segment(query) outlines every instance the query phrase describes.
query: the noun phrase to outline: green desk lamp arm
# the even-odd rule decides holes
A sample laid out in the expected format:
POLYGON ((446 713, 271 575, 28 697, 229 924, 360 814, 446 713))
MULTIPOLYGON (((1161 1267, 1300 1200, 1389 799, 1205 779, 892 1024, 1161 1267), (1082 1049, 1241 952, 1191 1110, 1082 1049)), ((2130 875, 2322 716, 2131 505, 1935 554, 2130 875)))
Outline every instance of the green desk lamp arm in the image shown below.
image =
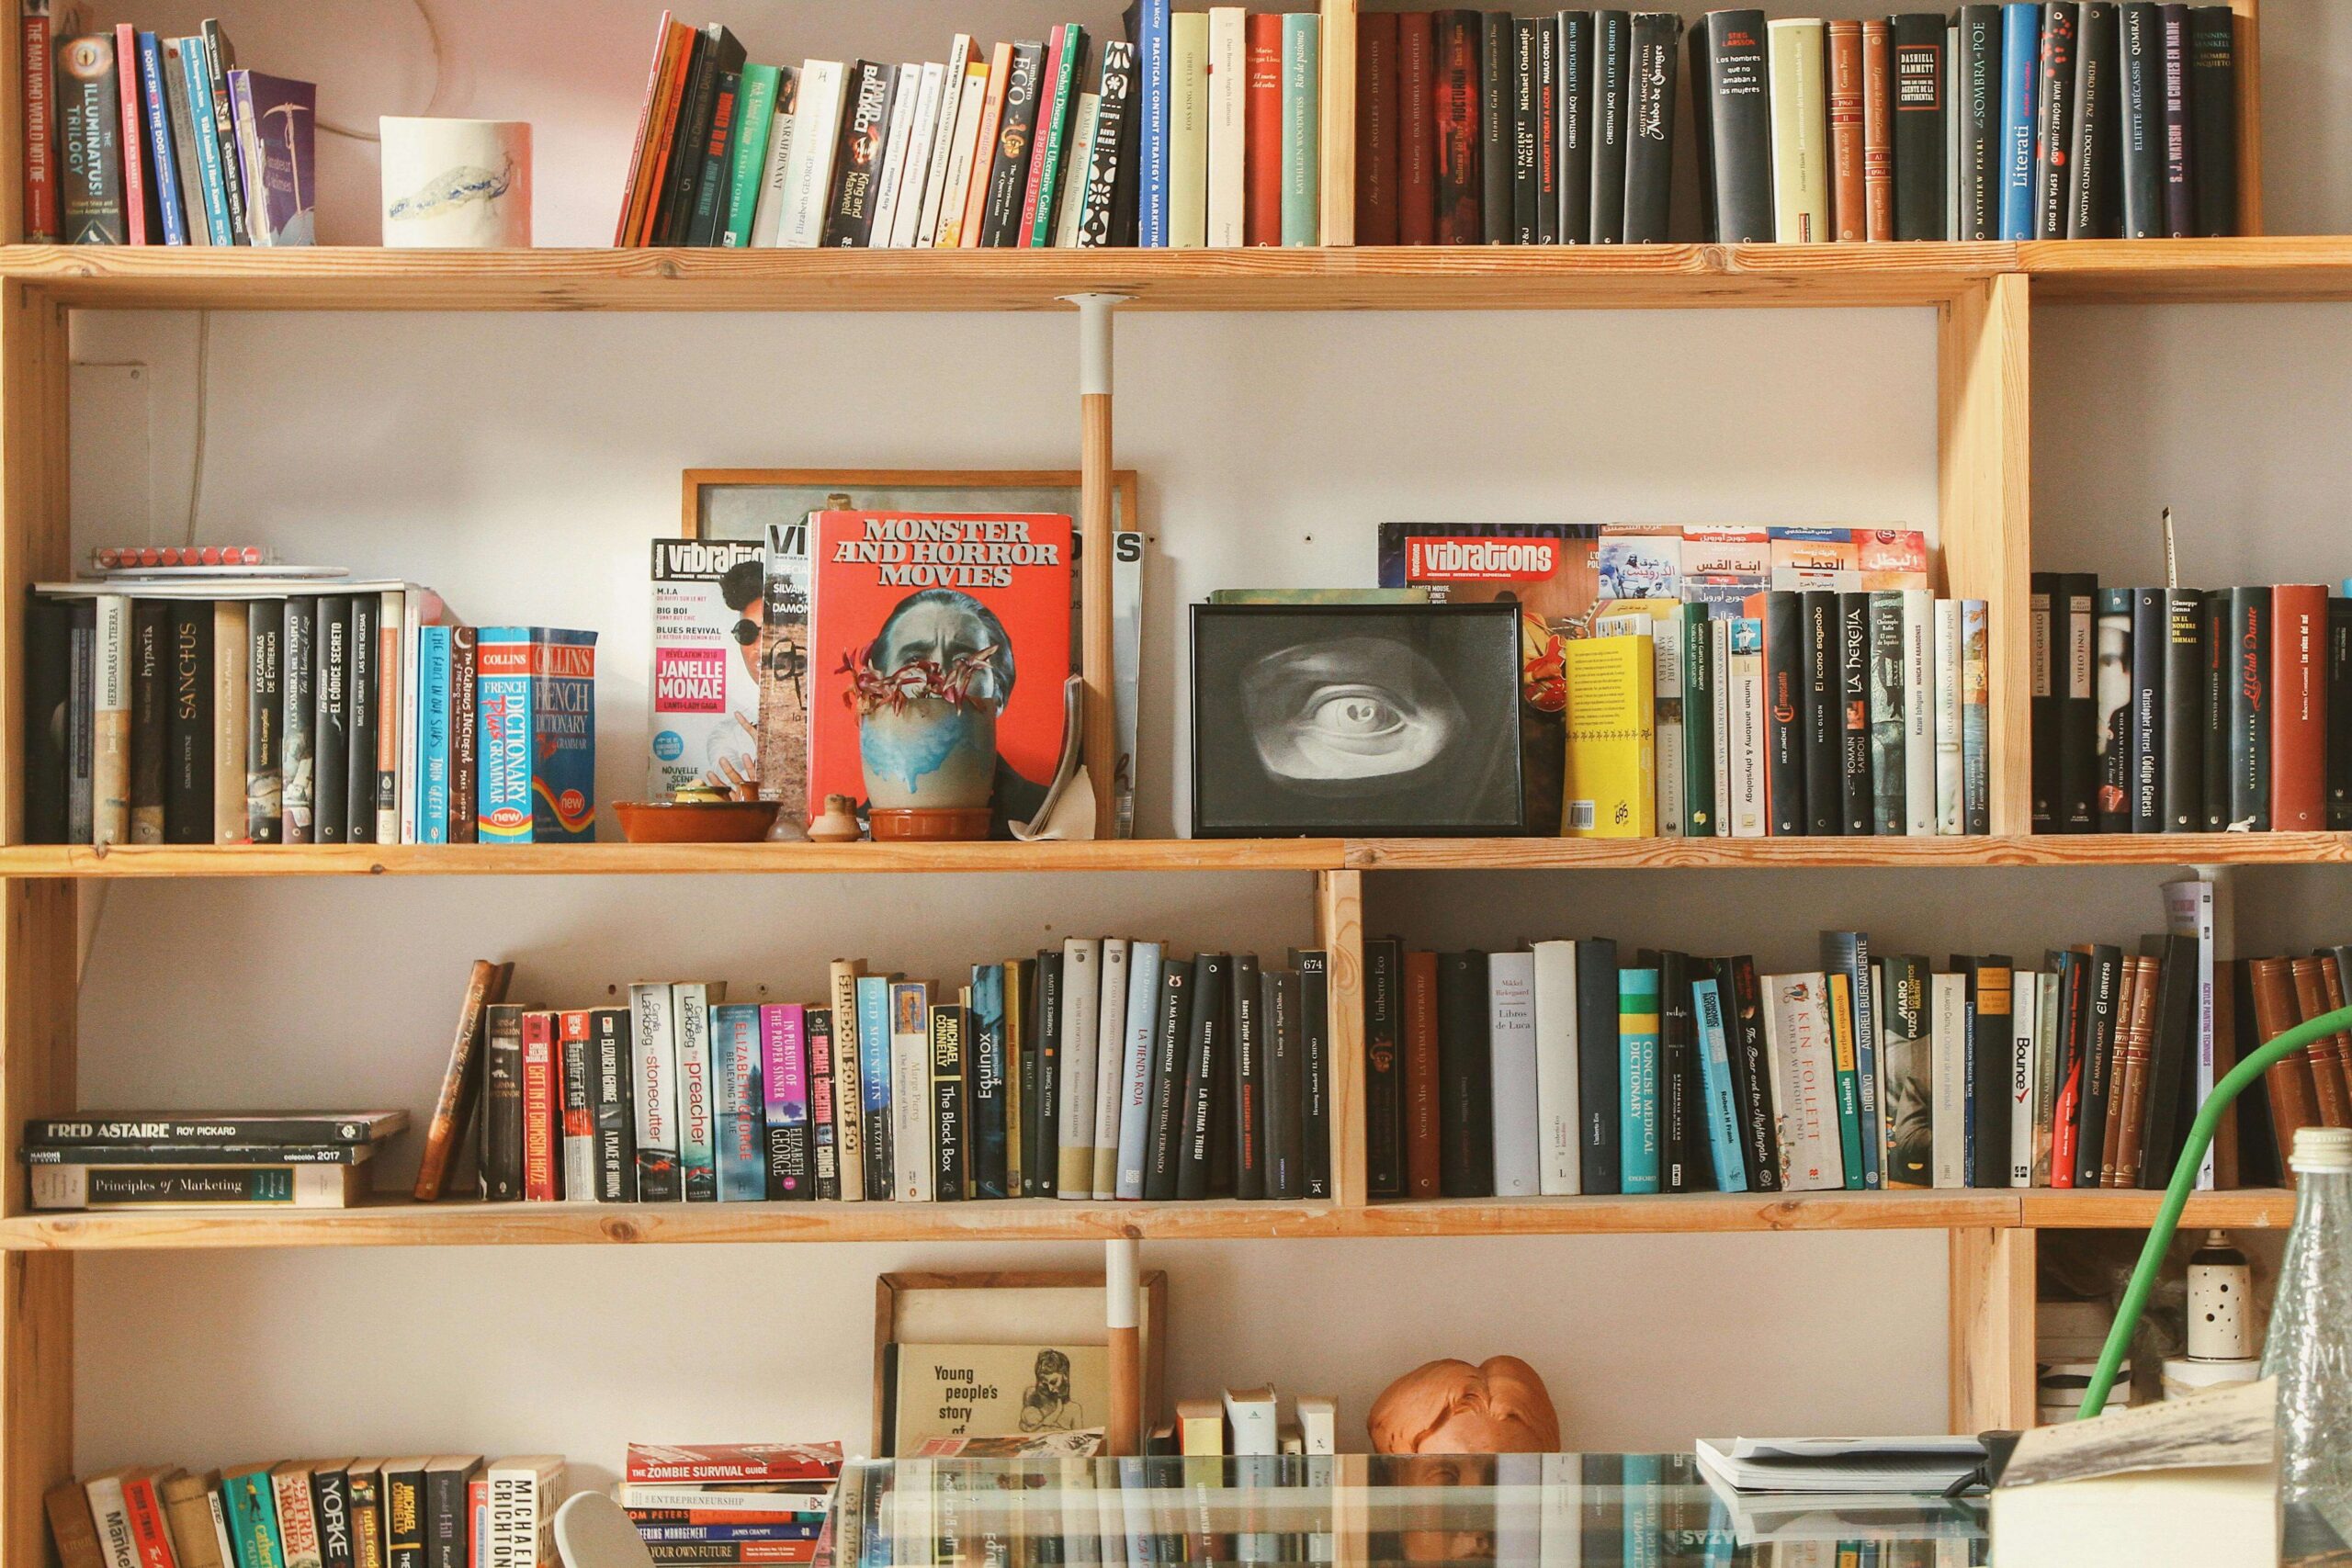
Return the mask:
POLYGON ((2352 1029, 2352 1006, 2324 1014, 2290 1029, 2242 1061, 2224 1077, 2197 1112, 2165 1197, 2126 1291, 2096 1371, 2086 1389, 2077 1419, 2099 1416, 2130 1348, 2131 1340, 2157 1280, 2206 1150, 2221 1121, 2238 1096, 2270 1066, 2324 1037, 2352 1029))

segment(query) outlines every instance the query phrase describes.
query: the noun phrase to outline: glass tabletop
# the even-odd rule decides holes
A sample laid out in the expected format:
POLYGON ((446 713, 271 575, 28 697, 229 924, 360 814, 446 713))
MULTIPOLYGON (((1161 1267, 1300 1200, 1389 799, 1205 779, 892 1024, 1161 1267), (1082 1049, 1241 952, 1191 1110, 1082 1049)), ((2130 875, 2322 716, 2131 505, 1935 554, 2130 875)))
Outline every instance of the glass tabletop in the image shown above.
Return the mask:
POLYGON ((1984 1501, 1918 1497, 1740 1498, 1709 1485, 1690 1455, 1561 1454, 1491 1456, 1376 1456, 1052 1460, 920 1459, 851 1463, 843 1472, 827 1559, 842 1567, 962 1563, 985 1568, 1079 1563, 1145 1568, 1179 1563, 1335 1564, 1510 1563, 1540 1568, 1973 1568, 1987 1562, 1984 1501))

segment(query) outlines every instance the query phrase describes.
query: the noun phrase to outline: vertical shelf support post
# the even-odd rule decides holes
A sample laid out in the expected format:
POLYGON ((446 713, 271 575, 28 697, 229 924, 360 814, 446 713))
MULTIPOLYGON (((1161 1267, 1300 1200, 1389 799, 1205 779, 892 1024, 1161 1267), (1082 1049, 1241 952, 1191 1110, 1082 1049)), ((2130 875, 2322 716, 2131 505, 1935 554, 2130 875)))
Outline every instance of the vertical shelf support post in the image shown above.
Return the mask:
POLYGON ((1112 1457, 1135 1457, 1143 1454, 1142 1412, 1144 1375, 1140 1326, 1138 1242, 1131 1234, 1111 1237, 1105 1242, 1106 1322, 1110 1365, 1110 1404, 1104 1450, 1112 1457))
POLYGON ((1326 955, 1329 1061, 1327 1066, 1329 1102, 1331 1201, 1340 1207, 1363 1207, 1368 1202, 1364 1040, 1362 871, 1341 870, 1317 873, 1317 938, 1326 955))
POLYGON ((1113 315, 1126 295, 1091 293, 1067 297, 1079 310, 1081 444, 1081 607, 1080 669, 1083 679, 1083 759, 1094 799, 1097 838, 1115 837, 1116 719, 1112 610, 1115 487, 1113 440, 1113 315))
POLYGON ((1987 1430, 2024 1430, 2036 1424, 2035 1308, 2037 1280, 2037 1231, 2019 1225, 1992 1228, 1954 1229, 1949 1234, 1950 1355, 1950 1421, 1954 1433, 1967 1435, 1987 1430))

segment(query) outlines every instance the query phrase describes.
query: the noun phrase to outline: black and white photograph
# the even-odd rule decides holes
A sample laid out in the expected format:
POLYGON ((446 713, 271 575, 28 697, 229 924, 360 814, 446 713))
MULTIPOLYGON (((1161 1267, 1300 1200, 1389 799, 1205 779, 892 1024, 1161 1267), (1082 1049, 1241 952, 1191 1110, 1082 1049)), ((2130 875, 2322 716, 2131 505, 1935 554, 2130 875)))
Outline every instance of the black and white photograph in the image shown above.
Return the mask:
POLYGON ((1193 826, 1195 836, 1516 834, 1524 827, 1521 769, 1517 607, 1497 604, 1404 606, 1202 605, 1193 611, 1193 826))

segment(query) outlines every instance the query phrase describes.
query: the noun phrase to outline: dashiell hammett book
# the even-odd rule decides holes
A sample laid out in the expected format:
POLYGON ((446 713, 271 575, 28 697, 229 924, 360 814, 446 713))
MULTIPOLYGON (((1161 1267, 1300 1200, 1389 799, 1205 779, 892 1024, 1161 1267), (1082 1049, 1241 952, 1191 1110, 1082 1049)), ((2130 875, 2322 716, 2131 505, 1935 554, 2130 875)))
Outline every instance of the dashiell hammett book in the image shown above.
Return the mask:
POLYGON ((862 805, 928 808, 967 804, 957 784, 989 769, 989 837, 1009 838, 1009 823, 1035 818, 1060 758, 1066 680, 1070 672, 1071 522, 1065 514, 820 512, 810 517, 816 537, 810 789, 812 818, 830 794, 846 795, 862 805))

